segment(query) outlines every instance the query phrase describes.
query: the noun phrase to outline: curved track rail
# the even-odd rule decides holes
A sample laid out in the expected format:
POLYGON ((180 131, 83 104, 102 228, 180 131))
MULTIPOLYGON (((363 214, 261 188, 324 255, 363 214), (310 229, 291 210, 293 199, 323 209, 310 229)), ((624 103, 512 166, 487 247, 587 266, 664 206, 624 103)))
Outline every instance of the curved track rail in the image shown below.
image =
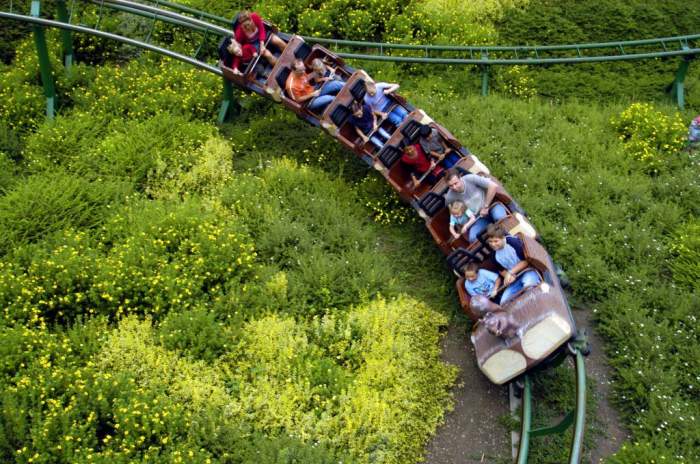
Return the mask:
MULTIPOLYGON (((554 363, 559 362, 571 355, 575 360, 577 393, 576 408, 567 415, 559 424, 549 427, 531 430, 531 416, 532 412, 530 379, 528 374, 522 375, 522 415, 520 437, 517 458, 518 464, 526 463, 530 444, 530 438, 553 433, 560 433, 574 424, 572 443, 569 462, 573 464, 580 462, 581 457, 585 417, 585 370, 583 356, 587 348, 585 338, 579 334, 552 355, 554 363)), ((225 74, 221 69, 196 58, 138 40, 84 26, 74 25, 65 21, 56 21, 39 17, 39 1, 35 0, 33 4, 32 15, 28 16, 9 12, 0 12, 0 18, 27 23, 33 25, 46 91, 51 76, 43 31, 43 27, 54 27, 66 31, 84 33, 124 43, 161 54, 184 62, 220 76, 225 74)), ((212 25, 200 19, 162 10, 158 8, 126 1, 100 2, 106 4, 113 4, 117 10, 142 16, 148 15, 156 20, 160 20, 199 31, 224 32, 220 26, 212 25)), ((363 159, 370 165, 376 167, 376 162, 364 155, 363 159)), ((424 213, 416 204, 412 203, 419 213, 424 213)), ((250 91, 250 88, 243 86, 244 90, 250 91)))

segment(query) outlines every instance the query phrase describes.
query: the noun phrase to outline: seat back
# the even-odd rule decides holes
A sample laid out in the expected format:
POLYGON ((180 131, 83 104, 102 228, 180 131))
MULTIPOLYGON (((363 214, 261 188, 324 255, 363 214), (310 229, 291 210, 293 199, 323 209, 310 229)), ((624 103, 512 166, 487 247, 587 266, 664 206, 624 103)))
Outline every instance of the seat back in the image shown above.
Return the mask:
POLYGON ((445 207, 445 201, 443 195, 430 191, 419 201, 419 206, 431 217, 438 213, 442 209, 445 207))
POLYGON ((461 269, 468 263, 472 261, 477 261, 477 257, 472 253, 464 248, 458 248, 451 253, 447 258, 447 262, 448 266, 457 272, 461 274, 461 269))
POLYGON ((379 160, 388 168, 390 168, 401 158, 402 154, 401 150, 397 147, 393 145, 386 143, 382 148, 378 156, 379 160))
POLYGON ((331 121, 338 127, 341 127, 346 122, 349 117, 351 112, 347 106, 339 105, 332 109, 330 116, 331 121))

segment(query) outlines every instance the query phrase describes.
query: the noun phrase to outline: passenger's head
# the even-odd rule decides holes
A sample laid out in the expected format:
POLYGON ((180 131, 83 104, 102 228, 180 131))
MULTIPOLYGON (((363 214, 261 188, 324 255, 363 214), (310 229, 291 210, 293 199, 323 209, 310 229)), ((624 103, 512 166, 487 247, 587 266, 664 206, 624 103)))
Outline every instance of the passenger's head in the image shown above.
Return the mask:
POLYGON ((254 31, 256 27, 252 19, 250 12, 246 11, 240 11, 238 18, 239 23, 244 30, 249 32, 254 31))
POLYGON ((405 147, 403 151, 409 158, 415 158, 417 155, 418 154, 416 149, 415 146, 411 145, 409 145, 405 147))
POLYGON ((506 236, 506 231, 500 226, 496 224, 491 224, 487 229, 485 234, 486 240, 489 246, 495 250, 499 250, 503 248, 506 242, 505 238, 506 236))
POLYGON ((479 266, 476 262, 469 262, 463 269, 463 273, 466 279, 472 281, 476 280, 478 274, 479 266))
POLYGON ((312 59, 311 68, 314 72, 315 72, 319 74, 324 74, 326 70, 326 67, 322 60, 318 58, 317 58, 313 60, 312 59))
POLYGON ((293 63, 292 69, 294 73, 299 74, 303 74, 305 71, 305 66, 303 60, 299 59, 296 59, 293 63))
POLYGON ((449 205, 449 209, 450 213, 454 216, 461 216, 465 214, 466 210, 466 206, 464 202, 458 200, 453 202, 449 205))
POLYGON ((368 95, 372 96, 376 95, 377 91, 376 83, 370 80, 369 80, 365 82, 365 84, 366 90, 368 95))
POLYGON ((355 100, 352 105, 352 109, 353 115, 359 118, 363 116, 363 105, 355 100))
POLYGON ((446 171, 445 179, 450 190, 452 190, 461 193, 464 191, 464 185, 461 180, 461 175, 459 171, 455 168, 451 168, 446 171))
POLYGON ((422 137, 426 138, 430 138, 432 131, 429 125, 422 125, 419 130, 419 135, 422 137))
POLYGON ((236 40, 232 39, 230 43, 227 47, 227 50, 232 54, 236 56, 242 56, 242 50, 241 46, 236 40))

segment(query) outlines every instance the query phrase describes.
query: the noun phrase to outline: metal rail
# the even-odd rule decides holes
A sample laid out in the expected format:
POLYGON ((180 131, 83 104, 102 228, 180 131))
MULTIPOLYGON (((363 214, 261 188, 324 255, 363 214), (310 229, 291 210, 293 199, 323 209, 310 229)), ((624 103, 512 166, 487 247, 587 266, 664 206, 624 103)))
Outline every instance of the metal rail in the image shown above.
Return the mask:
POLYGON ((45 26, 54 27, 71 31, 85 33, 117 41, 158 53, 184 62, 199 68, 213 73, 219 76, 223 76, 222 71, 217 67, 210 64, 170 50, 165 48, 146 43, 130 38, 84 26, 75 25, 58 21, 6 12, 0 11, 0 18, 7 19, 45 26))
MULTIPOLYGON (((582 458, 583 446, 583 440, 585 429, 586 388, 585 364, 584 357, 589 349, 585 334, 579 333, 576 338, 565 347, 574 359, 575 367, 576 395, 576 403, 575 408, 567 413, 562 420, 555 424, 550 426, 532 429, 532 387, 529 375, 525 374, 523 381, 521 412, 521 427, 516 460, 516 464, 527 464, 531 438, 555 434, 561 434, 565 432, 573 425, 573 432, 568 464, 579 464, 582 458)), ((560 362, 566 357, 562 354, 560 362)))
MULTIPOLYGON (((365 49, 379 49, 379 54, 363 54, 338 52, 339 56, 364 60, 446 64, 540 65, 658 58, 691 55, 700 53, 700 34, 685 35, 647 39, 594 43, 584 43, 549 45, 505 46, 430 45, 374 42, 302 36, 308 42, 326 45, 365 49), (392 49, 427 52, 433 51, 450 52, 470 52, 470 59, 462 58, 408 57, 383 55, 383 51, 392 49), (659 50, 654 52, 638 53, 630 53, 624 49, 651 45, 657 46, 659 50), (545 52, 561 52, 563 51, 575 52, 569 57, 560 57, 542 58, 538 55, 545 52), (615 54, 584 56, 585 50, 611 49, 615 54), (513 52, 514 58, 491 58, 497 52, 513 52), (520 58, 518 54, 534 54, 537 56, 520 58), (668 50, 669 45, 678 46, 677 50, 668 50), (697 46, 690 46, 690 42, 698 42, 697 46)), ((230 27, 231 20, 220 16, 214 15, 172 2, 157 0, 143 0, 160 6, 187 13, 230 27)))

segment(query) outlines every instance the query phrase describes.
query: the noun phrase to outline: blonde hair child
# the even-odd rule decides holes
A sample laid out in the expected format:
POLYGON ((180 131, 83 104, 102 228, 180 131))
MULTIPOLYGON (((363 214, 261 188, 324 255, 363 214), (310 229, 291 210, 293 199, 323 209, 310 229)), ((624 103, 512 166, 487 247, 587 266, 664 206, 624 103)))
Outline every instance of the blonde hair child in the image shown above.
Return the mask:
POLYGON ((450 223, 449 230, 453 237, 456 239, 467 232, 469 228, 477 219, 474 213, 468 208, 464 202, 457 200, 449 205, 450 217, 450 223))

